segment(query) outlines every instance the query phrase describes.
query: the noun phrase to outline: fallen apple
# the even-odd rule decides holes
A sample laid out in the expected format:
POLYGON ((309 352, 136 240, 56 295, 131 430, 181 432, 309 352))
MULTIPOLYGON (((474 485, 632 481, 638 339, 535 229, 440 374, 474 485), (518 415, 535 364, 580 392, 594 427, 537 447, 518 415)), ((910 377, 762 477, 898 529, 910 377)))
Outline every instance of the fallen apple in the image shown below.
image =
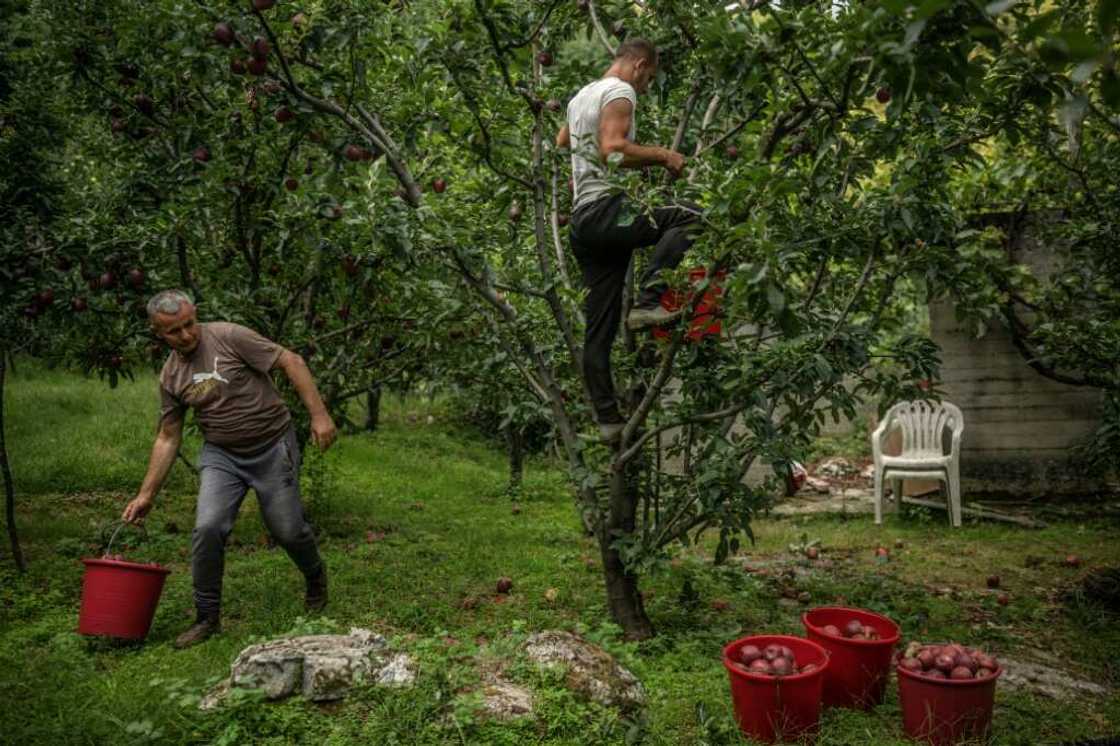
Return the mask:
POLYGON ((512 590, 513 582, 511 578, 503 576, 504 577, 499 578, 496 584, 496 589, 499 594, 508 594, 512 590))

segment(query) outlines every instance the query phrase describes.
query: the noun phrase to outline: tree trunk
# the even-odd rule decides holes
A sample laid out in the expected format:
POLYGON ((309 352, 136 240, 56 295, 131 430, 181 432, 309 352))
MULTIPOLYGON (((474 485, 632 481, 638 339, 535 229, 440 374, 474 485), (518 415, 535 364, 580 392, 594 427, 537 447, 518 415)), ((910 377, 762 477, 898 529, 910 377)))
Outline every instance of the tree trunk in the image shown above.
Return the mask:
POLYGON ((379 426, 381 399, 382 390, 380 385, 370 387, 366 395, 367 413, 364 429, 369 432, 375 432, 379 426))
POLYGON ((637 498, 624 470, 612 473, 610 485, 610 512, 605 525, 600 526, 599 539, 609 609, 613 619, 623 630, 625 639, 633 641, 651 638, 654 633, 652 625, 645 611, 636 574, 627 570, 617 549, 610 546, 617 539, 634 533, 637 498))
POLYGON ((26 563, 20 547, 15 520, 14 495, 14 485, 7 454, 4 432, 4 387, 6 375, 6 357, 7 351, 0 349, 0 471, 2 471, 5 491, 6 522, 14 560, 17 568, 22 573, 26 571, 26 563))
POLYGON ((524 436, 519 430, 511 426, 506 431, 509 460, 509 482, 508 491, 511 496, 519 493, 522 485, 524 470, 524 436))

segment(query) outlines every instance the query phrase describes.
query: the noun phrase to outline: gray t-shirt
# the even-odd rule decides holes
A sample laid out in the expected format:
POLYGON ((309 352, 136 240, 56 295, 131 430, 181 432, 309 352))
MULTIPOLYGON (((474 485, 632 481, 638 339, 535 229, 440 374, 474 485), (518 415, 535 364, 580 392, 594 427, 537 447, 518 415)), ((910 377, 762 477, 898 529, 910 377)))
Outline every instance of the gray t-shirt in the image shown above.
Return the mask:
POLYGON ((606 196, 610 191, 610 186, 604 178, 604 169, 599 153, 599 126, 601 109, 616 99, 628 99, 633 107, 628 138, 632 142, 635 137, 635 115, 638 100, 634 88, 628 83, 612 76, 597 80, 583 87, 567 106, 567 122, 571 139, 573 183, 574 187, 573 210, 606 196))
POLYGON ((205 440, 240 455, 253 454, 285 434, 291 420, 290 414, 268 374, 285 349, 247 327, 227 322, 201 323, 199 344, 187 358, 172 350, 160 373, 161 419, 176 411, 182 415, 187 407, 193 407, 205 440))

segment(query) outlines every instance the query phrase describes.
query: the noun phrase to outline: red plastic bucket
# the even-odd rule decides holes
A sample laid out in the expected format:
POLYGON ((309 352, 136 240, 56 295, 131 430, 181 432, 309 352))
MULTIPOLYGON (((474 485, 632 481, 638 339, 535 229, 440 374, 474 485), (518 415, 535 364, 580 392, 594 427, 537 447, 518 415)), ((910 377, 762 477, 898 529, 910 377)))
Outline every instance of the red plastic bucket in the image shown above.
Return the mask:
POLYGON ((960 680, 925 678, 898 666, 897 671, 904 730, 912 738, 936 746, 948 746, 965 741, 984 741, 991 726, 996 683, 1003 669, 997 665, 994 675, 981 680, 971 679, 960 680))
POLYGON ((823 702, 824 706, 868 709, 882 703, 891 667, 894 648, 900 638, 899 626, 886 617, 866 610, 843 607, 819 607, 805 612, 801 617, 809 639, 821 645, 829 654, 831 661, 824 679, 823 702), (841 638, 825 634, 820 628, 831 624, 841 629, 853 619, 876 630, 881 638, 877 640, 861 640, 841 638))
POLYGON ((749 737, 768 743, 803 738, 815 739, 819 726, 822 687, 825 672, 830 664, 827 652, 816 643, 797 637, 781 635, 758 635, 739 639, 726 645, 723 650, 723 663, 728 672, 735 716, 743 733, 749 737), (791 649, 799 666, 815 663, 819 667, 811 672, 782 677, 773 677, 751 673, 737 663, 740 649, 749 644, 762 648, 770 644, 785 645, 791 649))
POLYGON ((85 565, 78 632, 84 635, 102 635, 116 638, 137 640, 145 638, 150 628, 169 569, 153 564, 144 564, 117 560, 87 558, 82 560, 85 565))
MULTIPOLYGON (((723 291, 720 283, 726 276, 726 271, 722 271, 716 273, 716 280, 709 285, 695 309, 686 338, 689 342, 695 342, 709 335, 721 335, 722 323, 718 315, 723 291)), ((676 311, 692 300, 692 292, 682 293, 670 288, 663 292, 660 301, 662 307, 669 311, 676 311)), ((708 271, 704 268, 697 268, 689 272, 690 285, 696 285, 706 278, 708 271)), ((654 326, 653 335, 656 339, 667 339, 671 336, 669 330, 654 326)))

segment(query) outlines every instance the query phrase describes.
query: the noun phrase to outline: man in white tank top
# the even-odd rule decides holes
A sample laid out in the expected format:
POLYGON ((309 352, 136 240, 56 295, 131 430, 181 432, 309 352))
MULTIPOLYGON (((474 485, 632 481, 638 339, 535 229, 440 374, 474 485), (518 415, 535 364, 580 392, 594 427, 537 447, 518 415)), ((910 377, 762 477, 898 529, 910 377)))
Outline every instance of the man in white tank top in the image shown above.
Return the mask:
POLYGON ((639 282, 640 294, 626 322, 632 330, 669 322, 680 313, 666 311, 659 303, 666 284, 655 281, 659 270, 676 267, 693 242, 701 211, 695 204, 677 204, 655 209, 651 215, 632 203, 606 179, 606 162, 625 168, 663 166, 676 178, 686 165, 683 155, 664 148, 635 143, 635 113, 638 95, 645 93, 657 70, 658 54, 653 44, 643 38, 623 42, 605 76, 583 87, 567 106, 567 122, 555 138, 558 148, 571 148, 574 192, 570 239, 588 292, 585 302, 586 323, 583 366, 603 440, 613 443, 621 434, 623 421, 614 393, 609 356, 621 320, 622 298, 627 270, 635 248, 655 246, 648 268, 639 282))

